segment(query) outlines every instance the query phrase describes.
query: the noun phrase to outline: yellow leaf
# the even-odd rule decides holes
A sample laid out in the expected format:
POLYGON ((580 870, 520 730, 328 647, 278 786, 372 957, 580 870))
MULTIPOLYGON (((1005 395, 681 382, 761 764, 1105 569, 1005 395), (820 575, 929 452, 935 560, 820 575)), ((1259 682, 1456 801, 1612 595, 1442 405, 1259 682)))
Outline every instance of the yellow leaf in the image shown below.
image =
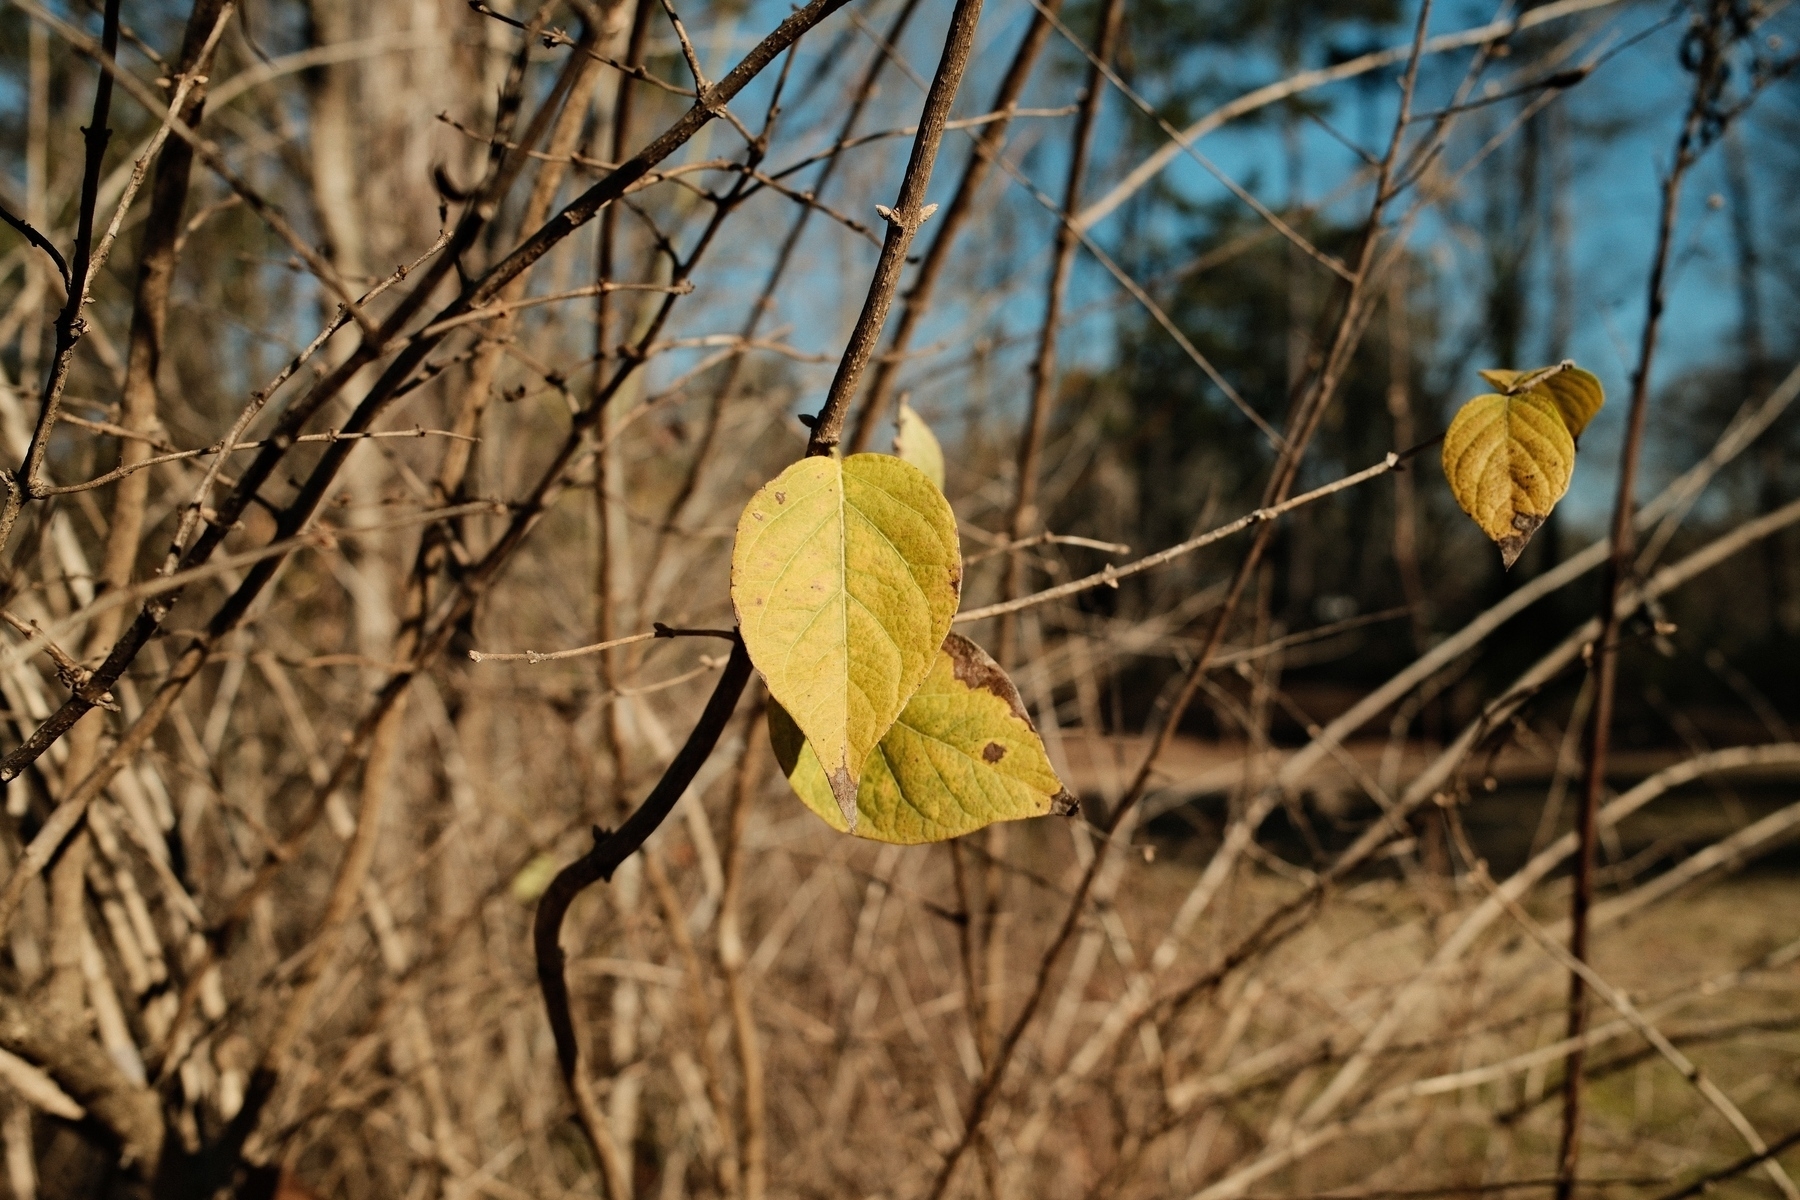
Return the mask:
POLYGON ((842 460, 811 456, 790 466, 752 498, 739 520, 732 562, 732 600, 746 648, 776 701, 784 707, 817 751, 846 822, 855 823, 857 784, 865 761, 930 670, 958 606, 962 569, 954 515, 939 489, 919 469, 893 456, 860 453, 842 460))
POLYGON ((1536 389, 1513 395, 1490 394, 1474 397, 1457 413, 1444 437, 1442 464, 1456 501, 1500 548, 1504 565, 1510 568, 1568 488, 1576 455, 1573 438, 1556 402, 1536 389))
POLYGON ((899 406, 896 435, 893 444, 893 451, 896 456, 916 466, 942 491, 945 481, 945 465, 941 446, 927 423, 903 400, 899 406))
POLYGON ((857 797, 858 819, 852 828, 839 808, 814 749, 784 710, 772 703, 767 711, 771 740, 779 762, 802 801, 835 828, 874 840, 902 844, 940 841, 970 833, 994 822, 1075 811, 1075 801, 1062 786, 1009 678, 987 654, 962 635, 950 634, 928 675, 865 765, 857 797))
POLYGON ((540 854, 533 857, 513 878, 510 889, 515 899, 522 904, 531 904, 541 897, 548 888, 558 871, 555 858, 548 854, 540 854))
POLYGON ((1563 417, 1572 436, 1578 437, 1604 404, 1604 391, 1598 377, 1568 362, 1555 367, 1524 371, 1496 369, 1477 372, 1501 393, 1509 395, 1519 391, 1539 391, 1550 397, 1563 417))
POLYGON ((1597 377, 1581 368, 1571 367, 1534 385, 1534 389, 1548 393, 1556 404, 1573 436, 1578 438, 1604 404, 1604 390, 1597 377))

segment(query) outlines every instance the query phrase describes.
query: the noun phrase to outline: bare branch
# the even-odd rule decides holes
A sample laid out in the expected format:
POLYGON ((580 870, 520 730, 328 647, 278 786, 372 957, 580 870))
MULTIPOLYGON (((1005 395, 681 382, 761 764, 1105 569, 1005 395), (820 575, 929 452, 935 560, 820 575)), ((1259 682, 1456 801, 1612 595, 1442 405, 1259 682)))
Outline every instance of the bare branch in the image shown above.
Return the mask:
POLYGON ((895 205, 877 207, 889 226, 867 296, 808 442, 808 456, 828 455, 840 440, 848 406, 877 341, 899 283, 908 250, 917 231, 938 207, 925 205, 924 199, 950 110, 971 52, 983 0, 957 0, 936 74, 927 93, 919 129, 895 205))

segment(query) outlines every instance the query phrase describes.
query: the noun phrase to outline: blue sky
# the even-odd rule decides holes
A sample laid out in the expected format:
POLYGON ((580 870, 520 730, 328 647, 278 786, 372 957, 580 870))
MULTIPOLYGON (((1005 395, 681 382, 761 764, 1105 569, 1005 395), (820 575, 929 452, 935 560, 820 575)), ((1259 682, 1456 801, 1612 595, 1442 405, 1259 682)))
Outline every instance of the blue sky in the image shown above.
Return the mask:
MULTIPOLYGON (((1593 515, 1609 504, 1611 465, 1644 309, 1644 288, 1657 216, 1659 174, 1666 168, 1689 82, 1675 60, 1683 23, 1679 19, 1617 53, 1591 78, 1556 101, 1579 128, 1613 127, 1609 138, 1583 138, 1571 190, 1576 300, 1571 354, 1605 381, 1611 402, 1586 439, 1569 509, 1579 518, 1593 515)), ((1706 202, 1723 189, 1723 156, 1715 149, 1693 172, 1685 197, 1658 380, 1729 357, 1738 319, 1727 215, 1706 202)), ((783 295, 783 316, 799 346, 835 353, 866 288, 874 249, 818 220, 810 235, 824 243, 783 295)), ((1007 219, 971 230, 958 257, 1016 282, 985 318, 994 328, 1028 332, 1037 324, 1048 220, 1013 189, 1007 219)), ((1432 297, 1447 328, 1467 330, 1477 319, 1486 270, 1480 244, 1439 216, 1422 221, 1413 242, 1437 273, 1432 297)), ((1273 205, 1287 198, 1282 146, 1274 122, 1245 121, 1207 137, 1199 148, 1273 205)), ((1025 0, 988 0, 975 61, 956 107, 959 115, 983 111, 1031 11, 1025 0)), ((902 137, 858 151, 832 185, 831 203, 872 223, 873 203, 890 201, 910 143, 902 137)), ((1621 2, 1547 27, 1554 35, 1572 37, 1575 62, 1656 26, 1675 11, 1670 5, 1621 2)), ((1398 94, 1390 80, 1367 90, 1346 82, 1312 94, 1330 104, 1335 129, 1376 149, 1386 140, 1398 94)), ((787 6, 760 0, 739 18, 716 17, 703 6, 687 17, 712 73, 718 76, 787 6)), ((788 131, 811 130, 772 159, 783 162, 830 137, 843 80, 860 71, 871 41, 861 36, 848 42, 847 61, 811 105, 792 114, 788 131)), ((1222 96, 1260 85, 1282 74, 1271 56, 1233 46, 1196 52, 1184 73, 1227 80, 1222 96)), ((1009 155, 1037 146, 1024 160, 1040 188, 1059 191, 1067 120, 1016 121, 1009 155)), ((1144 149, 1119 136, 1125 102, 1110 93, 1086 194, 1096 197, 1132 166, 1144 149)), ((1314 197, 1339 183, 1357 162, 1325 131, 1306 124, 1302 134, 1305 191, 1314 197)), ((1064 365, 1103 366, 1113 352, 1112 324, 1125 309, 1106 309, 1083 323, 1063 342, 1064 365)), ((950 6, 949 0, 923 0, 901 47, 916 71, 930 73, 950 6)), ((923 96, 901 73, 890 70, 863 129, 910 124, 923 96)), ((1754 205, 1762 226, 1777 214, 1779 176, 1754 123, 1747 128, 1754 205)), ((1075 88, 1074 55, 1052 37, 1053 70, 1040 69, 1026 104, 1066 105, 1075 88)), ((997 356, 984 383, 998 407, 1017 412, 1024 396, 1023 346, 997 356)), ((1442 107, 1469 61, 1468 51, 1432 57, 1423 73, 1418 108, 1442 107)), ((762 278, 756 250, 723 251, 702 275, 729 296, 762 278)), ((1496 16, 1497 6, 1460 1, 1436 5, 1429 30, 1437 35, 1482 24, 1496 16)), ((1196 163, 1178 157, 1162 179, 1198 200, 1227 195, 1196 163)), ((1394 44, 1407 39, 1415 7, 1386 29, 1339 27, 1328 40, 1340 45, 1394 44)), ((971 336, 971 309, 946 300, 918 342, 971 336)), ((948 201, 966 151, 966 137, 948 136, 929 198, 948 201)), ((1089 261, 1078 270, 1073 304, 1094 304, 1116 294, 1116 285, 1089 261)), ((836 44, 850 17, 842 13, 804 42, 799 78, 811 70, 809 59, 836 44)), ((831 373, 829 365, 799 368, 803 408, 815 403, 831 373)), ((853 8, 874 28, 886 27, 895 6, 861 0, 853 8)), ((1532 307, 1540 317, 1526 345, 1543 346, 1544 278, 1535 276, 1532 307)), ((1467 132, 1453 143, 1447 162, 1461 163, 1477 144, 1467 132)), ((1352 222, 1367 204, 1366 193, 1343 201, 1337 215, 1352 222)), ((766 77, 736 107, 759 114, 766 77)), ((792 212, 783 201, 761 202, 782 228, 792 212)), ((1103 244, 1120 236, 1118 215, 1095 230, 1103 244)), ((1764 300, 1771 318, 1783 312, 1771 285, 1764 300)), ((716 330, 721 309, 693 318, 716 330)), ((1492 74, 1502 80, 1521 68, 1506 62, 1492 74)), ((1782 14, 1775 24, 1800 27, 1796 14, 1782 14)), ((940 408, 953 407, 953 389, 946 387, 940 408)), ((1495 105, 1492 114, 1511 113, 1517 105, 1495 105)))
MULTIPOLYGON (((1676 59, 1686 20, 1669 5, 1618 4, 1548 26, 1557 36, 1573 38, 1571 62, 1611 51, 1596 74, 1558 100, 1578 130, 1607 129, 1607 137, 1582 137, 1576 155, 1570 198, 1575 299, 1571 355, 1603 378, 1611 403, 1583 442, 1582 469, 1567 504, 1577 520, 1592 519, 1610 505, 1612 467, 1645 311, 1645 291, 1659 214, 1660 180, 1670 161, 1691 81, 1676 59)), ((1695 367, 1719 364, 1734 354, 1740 313, 1728 216, 1716 203, 1725 190, 1722 151, 1715 146, 1692 171, 1683 193, 1667 314, 1652 380, 1665 382, 1695 367)), ((1437 271, 1435 298, 1446 327, 1467 329, 1478 320, 1486 270, 1482 246, 1438 216, 1425 218, 1412 242, 1437 271)), ((1199 149, 1273 205, 1285 199, 1287 174, 1281 142, 1272 122, 1242 122, 1203 139, 1199 149)), ((1312 93, 1331 102, 1333 127, 1378 153, 1391 127, 1399 90, 1389 83, 1371 88, 1372 102, 1350 82, 1312 93)), ((1357 164, 1354 156, 1324 131, 1308 125, 1303 136, 1304 188, 1310 197, 1332 188, 1357 164)), ((1241 82, 1245 90, 1281 76, 1276 64, 1234 48, 1194 63, 1194 74, 1214 73, 1241 82)), ((1771 172, 1753 113, 1740 132, 1750 149, 1752 210, 1770 242, 1771 172)), ((1433 57, 1422 74, 1418 109, 1444 106, 1471 58, 1467 51, 1433 57)), ((1162 180, 1196 199, 1217 200, 1228 193, 1186 157, 1174 160, 1162 180)), ((1483 24, 1497 14, 1493 6, 1442 3, 1434 9, 1429 32, 1440 34, 1483 24)), ((1009 50, 1029 11, 1025 6, 995 6, 987 19, 988 44, 1009 50)), ((1102 332, 1109 317, 1097 317, 1092 335, 1070 339, 1064 360, 1102 366, 1112 348, 1102 332)), ((1135 156, 1111 152, 1103 135, 1087 194, 1096 197, 1127 169, 1135 156)), ((1331 40, 1357 46, 1404 41, 1416 7, 1402 24, 1379 30, 1346 28, 1331 40)), ((1528 347, 1544 347, 1548 284, 1542 264, 1534 277, 1528 347)), ((1051 136, 1030 162, 1039 185, 1053 191, 1062 169, 1051 136)), ((1463 162, 1487 134, 1477 118, 1463 117, 1464 129, 1446 158, 1453 165, 1463 162)), ((1079 277, 1077 301, 1103 296, 1116 286, 1091 264, 1079 277)), ((1029 326, 1037 320, 1037 302, 1023 298, 1004 313, 1005 324, 1029 326)), ((1340 205, 1339 216, 1354 221, 1368 203, 1364 192, 1340 205)), ((1538 71, 1505 63, 1489 77, 1535 77, 1538 71)), ((955 172, 940 169, 933 198, 946 196, 955 172)), ((1765 317, 1780 313, 1773 286, 1765 283, 1765 317)), ((1681 447, 1666 447, 1670 466, 1685 466, 1681 447)), ((1125 103, 1114 93, 1107 100, 1114 121, 1125 103)), ((961 112, 980 107, 966 85, 961 112)), ((926 20, 917 38, 921 43, 941 22, 926 20)), ((1455 207, 1468 207, 1474 176, 1455 207)), ((983 63, 989 74, 998 74, 997 54, 983 63)), ((1117 232, 1104 223, 1096 231, 1103 241, 1117 232)), ((1056 82, 1059 95, 1073 90, 1066 77, 1056 82)), ((1518 107, 1494 105, 1503 120, 1518 107)), ((974 84, 977 97, 992 89, 985 81, 974 84)), ((1480 388, 1471 374, 1469 395, 1480 388)))

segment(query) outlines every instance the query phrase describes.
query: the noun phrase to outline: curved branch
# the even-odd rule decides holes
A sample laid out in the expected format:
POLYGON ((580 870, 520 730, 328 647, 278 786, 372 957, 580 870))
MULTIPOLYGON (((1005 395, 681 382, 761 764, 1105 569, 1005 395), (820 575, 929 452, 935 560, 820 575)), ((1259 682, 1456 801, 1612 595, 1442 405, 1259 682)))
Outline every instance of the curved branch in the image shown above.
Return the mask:
POLYGON ((595 844, 586 854, 560 871, 540 899, 534 921, 534 943, 539 983, 556 1043, 559 1067, 580 1111, 583 1124, 603 1160, 616 1153, 602 1124, 591 1119, 592 1096, 581 1070, 579 1045, 571 1014, 560 935, 566 913, 577 896, 596 881, 610 881, 615 871, 661 825, 714 749, 750 677, 751 663, 741 638, 734 636, 731 654, 721 678, 692 732, 651 793, 615 833, 595 827, 595 844))

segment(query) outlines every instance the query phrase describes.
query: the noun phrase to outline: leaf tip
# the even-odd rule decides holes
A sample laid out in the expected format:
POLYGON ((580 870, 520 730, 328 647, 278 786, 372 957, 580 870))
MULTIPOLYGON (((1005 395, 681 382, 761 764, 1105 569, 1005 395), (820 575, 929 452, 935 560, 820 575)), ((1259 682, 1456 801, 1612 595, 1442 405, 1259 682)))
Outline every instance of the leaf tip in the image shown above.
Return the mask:
POLYGON ((1500 550, 1504 568, 1509 570, 1514 566, 1535 533, 1543 524, 1546 518, 1540 515, 1515 512, 1512 522, 1514 532, 1498 540, 1497 544, 1500 550))
POLYGON ((857 781, 851 777, 847 765, 841 764, 828 775, 828 781, 832 792, 846 821, 848 832, 855 833, 857 826, 857 798, 859 787, 857 781))

